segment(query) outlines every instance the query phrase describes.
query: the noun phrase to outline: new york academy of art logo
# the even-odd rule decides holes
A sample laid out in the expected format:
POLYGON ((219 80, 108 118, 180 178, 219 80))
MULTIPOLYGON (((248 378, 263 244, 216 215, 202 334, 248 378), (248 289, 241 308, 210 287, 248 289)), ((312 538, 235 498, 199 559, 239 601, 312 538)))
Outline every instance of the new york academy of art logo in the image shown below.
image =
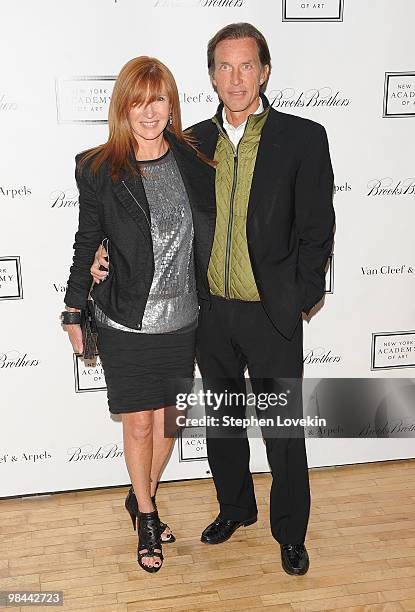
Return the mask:
POLYGON ((116 77, 111 75, 106 76, 82 76, 62 77, 56 78, 55 83, 57 114, 58 123, 63 124, 81 123, 86 124, 101 124, 107 122, 109 105, 116 77))
POLYGON ((179 461, 181 462, 203 460, 207 460, 206 433, 206 428, 202 426, 196 426, 194 427, 187 427, 180 431, 178 439, 179 461))
POLYGON ((391 72, 385 73, 383 108, 383 118, 415 117, 415 71, 410 72, 391 72))
POLYGON ((102 391, 106 390, 106 384, 104 372, 99 356, 89 360, 84 360, 80 355, 74 354, 74 368, 75 388, 75 392, 78 393, 98 391, 102 391))
POLYGON ((410 331, 386 332, 376 332, 372 334, 371 361, 371 370, 406 368, 415 367, 415 330, 410 331))
POLYGON ((332 253, 329 257, 328 261, 328 265, 326 271, 326 280, 325 293, 333 294, 334 290, 334 256, 332 253))
POLYGON ((247 4, 248 0, 152 0, 154 7, 159 8, 240 8, 247 4))
POLYGON ((338 22, 343 21, 344 0, 324 0, 324 2, 296 0, 282 0, 282 21, 287 22, 314 22, 319 21, 338 22))
POLYGON ((20 256, 5 256, 0 258, 0 300, 8 300, 23 299, 23 290, 21 273, 20 256))

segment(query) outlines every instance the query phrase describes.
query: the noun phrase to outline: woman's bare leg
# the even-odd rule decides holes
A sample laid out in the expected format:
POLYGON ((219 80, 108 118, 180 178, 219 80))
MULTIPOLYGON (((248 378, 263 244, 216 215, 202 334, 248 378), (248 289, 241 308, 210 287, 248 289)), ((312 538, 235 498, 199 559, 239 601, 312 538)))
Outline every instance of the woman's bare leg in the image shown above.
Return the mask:
MULTIPOLYGON (((140 512, 152 512, 154 508, 151 500, 150 477, 153 455, 153 410, 146 410, 140 412, 122 413, 124 451, 126 464, 137 500, 138 505, 140 512)), ((160 559, 155 557, 144 557, 142 563, 151 567, 160 563, 160 559)))
POLYGON ((174 409, 173 407, 154 409, 153 418, 153 456, 151 468, 151 495, 154 496, 161 473, 170 455, 175 439, 174 435, 166 435, 165 428, 165 421, 166 411, 170 411, 174 409))
MULTIPOLYGON (((167 462, 172 450, 175 441, 174 432, 170 424, 172 412, 176 408, 172 406, 167 408, 162 408, 154 410, 153 423, 153 458, 151 468, 151 496, 155 494, 158 482, 164 467, 167 462), (167 418, 169 419, 165 426, 165 419, 168 410, 167 418)), ((162 539, 167 540, 171 532, 170 528, 166 528, 162 534, 162 539)))

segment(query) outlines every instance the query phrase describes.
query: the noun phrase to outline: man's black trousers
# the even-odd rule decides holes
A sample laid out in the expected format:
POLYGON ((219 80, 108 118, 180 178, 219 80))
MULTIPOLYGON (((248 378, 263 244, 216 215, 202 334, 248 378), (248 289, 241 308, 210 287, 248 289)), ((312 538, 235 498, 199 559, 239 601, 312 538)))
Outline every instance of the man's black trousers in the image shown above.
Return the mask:
MULTIPOLYGON (((275 393, 281 392, 281 385, 276 379, 286 378, 301 379, 303 367, 303 327, 300 319, 292 339, 288 340, 279 333, 266 314, 261 302, 245 302, 212 296, 210 307, 207 301, 201 306, 197 336, 197 361, 202 375, 205 392, 246 391, 244 370, 247 366, 254 394, 259 394, 261 390, 272 391, 272 379, 275 379, 275 393)), ((263 429, 267 455, 273 479, 270 496, 270 522, 272 535, 281 544, 295 544, 304 542, 309 517, 310 495, 307 460, 304 437, 281 437, 267 436, 263 429)), ((257 515, 257 508, 252 477, 249 468, 250 452, 246 429, 235 436, 220 437, 207 427, 207 446, 208 458, 217 493, 221 518, 242 521, 257 515)), ((243 418, 246 408, 242 405, 240 410, 232 406, 232 413, 243 418)))

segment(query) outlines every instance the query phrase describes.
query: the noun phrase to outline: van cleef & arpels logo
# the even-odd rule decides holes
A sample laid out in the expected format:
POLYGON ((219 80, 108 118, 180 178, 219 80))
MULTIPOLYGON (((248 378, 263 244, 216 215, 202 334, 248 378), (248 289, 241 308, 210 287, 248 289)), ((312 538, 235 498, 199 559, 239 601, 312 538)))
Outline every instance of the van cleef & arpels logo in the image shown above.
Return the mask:
POLYGON ((0 464, 10 464, 22 462, 31 463, 35 464, 41 462, 46 461, 52 458, 52 454, 46 450, 38 451, 34 451, 18 453, 3 453, 0 457, 0 464))
POLYGON ((396 264, 392 265, 388 264, 384 264, 382 265, 371 265, 361 266, 361 272, 362 276, 367 277, 399 277, 411 275, 412 278, 415 278, 415 265, 403 264, 396 264))
POLYGON ((0 196, 13 200, 20 197, 25 197, 31 195, 32 192, 30 188, 25 185, 19 186, 20 187, 15 186, 11 187, 10 186, 6 187, 0 184, 0 196))

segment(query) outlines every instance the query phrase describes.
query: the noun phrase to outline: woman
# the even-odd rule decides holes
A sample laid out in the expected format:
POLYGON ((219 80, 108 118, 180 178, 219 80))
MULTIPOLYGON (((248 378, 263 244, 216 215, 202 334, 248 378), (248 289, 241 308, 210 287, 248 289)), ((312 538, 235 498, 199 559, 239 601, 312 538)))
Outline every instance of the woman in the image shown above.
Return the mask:
POLYGON ((85 307, 90 287, 90 267, 95 251, 103 239, 107 239, 109 261, 108 274, 104 281, 94 285, 92 292, 98 329, 98 348, 105 374, 110 412, 122 415, 125 458, 132 485, 125 502, 135 529, 138 518, 138 563, 147 572, 157 572, 163 561, 162 542, 171 542, 175 539, 168 526, 160 522, 155 501, 155 494, 161 471, 171 451, 174 436, 166 437, 164 430, 169 408, 173 411, 178 380, 182 386, 193 378, 195 341, 198 310, 194 268, 198 266, 198 290, 207 288, 206 270, 198 265, 198 254, 193 252, 193 236, 203 245, 203 230, 213 199, 212 162, 199 153, 182 129, 177 86, 169 69, 155 58, 139 57, 130 61, 122 68, 114 87, 109 110, 109 137, 106 143, 76 156, 76 178, 79 190, 79 227, 75 236, 74 255, 65 300, 66 310, 61 317, 75 352, 83 352, 79 313, 85 307))

